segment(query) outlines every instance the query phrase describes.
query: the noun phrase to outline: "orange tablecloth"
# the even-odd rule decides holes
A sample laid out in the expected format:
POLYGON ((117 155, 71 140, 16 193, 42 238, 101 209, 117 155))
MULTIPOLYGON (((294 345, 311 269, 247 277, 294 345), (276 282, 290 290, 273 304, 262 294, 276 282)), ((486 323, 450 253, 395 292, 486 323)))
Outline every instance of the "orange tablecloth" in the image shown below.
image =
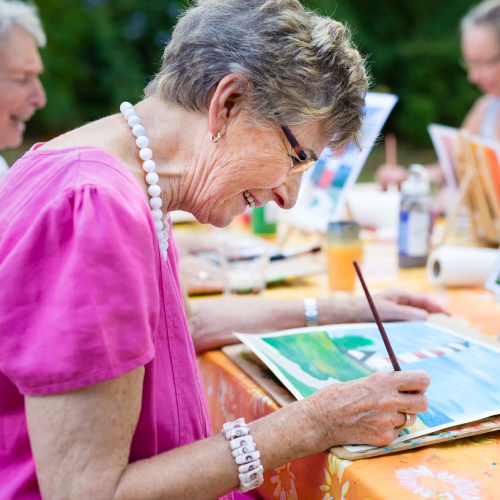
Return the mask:
MULTIPOLYGON (((290 463, 266 474, 264 484, 257 490, 265 500, 332 500, 407 500, 418 499, 465 500, 500 499, 500 431, 467 439, 458 440, 409 452, 403 452, 376 458, 356 461, 340 460, 328 452, 290 463)), ((242 416, 249 422, 277 410, 278 406, 260 388, 220 351, 210 351, 201 356, 199 362, 214 430, 218 432, 223 423, 242 416)))
MULTIPOLYGON (((406 452, 353 462, 338 459, 328 452, 287 464, 266 474, 266 481, 258 491, 264 499, 295 500, 301 499, 336 500, 415 500, 420 499, 467 500, 500 499, 500 431, 468 439, 463 439, 406 452)), ((423 269, 398 271, 394 244, 377 243, 365 246, 364 274, 369 285, 374 292, 395 285, 412 290, 428 292, 455 316, 461 317, 474 328, 495 338, 500 330, 500 305, 493 300, 493 295, 483 289, 461 289, 449 290, 432 287, 428 282, 423 269)), ((278 406, 260 388, 220 351, 211 351, 200 356, 199 363, 214 428, 217 432, 224 422, 241 417, 251 421, 277 410, 278 406)), ((320 276, 298 281, 287 286, 266 290, 266 296, 270 298, 294 298, 314 295, 323 297, 328 294, 326 277, 320 276)))

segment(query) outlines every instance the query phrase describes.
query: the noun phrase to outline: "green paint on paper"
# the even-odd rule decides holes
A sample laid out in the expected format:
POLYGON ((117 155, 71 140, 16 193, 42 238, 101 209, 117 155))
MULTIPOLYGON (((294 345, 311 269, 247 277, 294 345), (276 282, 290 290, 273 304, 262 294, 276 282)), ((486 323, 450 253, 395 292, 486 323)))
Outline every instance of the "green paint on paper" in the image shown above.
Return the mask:
POLYGON ((302 370, 319 380, 327 381, 330 377, 343 382, 370 376, 371 372, 340 350, 345 348, 353 349, 370 345, 372 341, 363 337, 352 336, 331 340, 325 332, 315 332, 283 337, 263 338, 262 340, 272 346, 284 356, 300 366, 302 370))

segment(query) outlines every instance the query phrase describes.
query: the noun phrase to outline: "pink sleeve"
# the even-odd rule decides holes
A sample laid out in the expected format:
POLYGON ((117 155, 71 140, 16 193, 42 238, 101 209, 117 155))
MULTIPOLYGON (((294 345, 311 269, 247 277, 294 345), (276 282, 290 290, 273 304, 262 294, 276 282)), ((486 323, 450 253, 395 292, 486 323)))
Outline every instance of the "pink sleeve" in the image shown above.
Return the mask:
POLYGON ((85 186, 66 193, 44 206, 38 217, 27 227, 15 248, 2 263, 2 285, 0 289, 0 369, 24 395, 42 395, 72 390, 119 376, 149 362, 154 354, 152 336, 157 326, 159 305, 154 231, 147 211, 121 197, 120 193, 90 186, 85 186))

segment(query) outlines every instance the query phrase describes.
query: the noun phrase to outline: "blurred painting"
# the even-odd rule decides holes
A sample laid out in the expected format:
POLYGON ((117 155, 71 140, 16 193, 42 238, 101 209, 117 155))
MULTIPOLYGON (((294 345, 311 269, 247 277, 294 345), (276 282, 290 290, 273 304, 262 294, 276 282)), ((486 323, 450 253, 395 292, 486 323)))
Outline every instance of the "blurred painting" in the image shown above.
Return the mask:
POLYGON ((477 136, 473 136, 471 139, 473 150, 479 164, 484 166, 487 170, 486 175, 488 180, 485 184, 485 188, 492 190, 491 195, 500 201, 500 144, 499 142, 477 136))
POLYGON ((366 112, 361 135, 362 139, 361 152, 352 146, 349 150, 336 154, 326 147, 320 156, 313 170, 306 173, 304 177, 296 206, 290 210, 281 212, 280 216, 288 224, 306 231, 316 231, 325 232, 329 222, 339 220, 345 207, 345 203, 349 191, 355 183, 380 132, 398 99, 396 95, 380 93, 368 93, 366 97, 366 112))
POLYGON ((435 124, 430 124, 428 129, 434 148, 445 177, 446 185, 453 191, 458 188, 456 161, 459 146, 458 141, 458 129, 451 127, 435 124))
MULTIPOLYGON (((459 152, 459 129, 435 124, 431 124, 428 128, 438 160, 444 174, 447 186, 453 190, 458 190, 458 184, 456 159, 459 152)), ((500 199, 500 143, 492 140, 483 138, 479 136, 470 136, 470 140, 476 159, 480 165, 485 165, 487 172, 486 174, 491 181, 486 184, 493 189, 493 193, 499 201, 500 199)))
MULTIPOLYGON (((427 392, 429 407, 425 413, 418 416, 416 424, 403 430, 394 443, 431 433, 444 428, 468 423, 500 413, 500 349, 426 322, 410 322, 406 323, 387 323, 385 327, 402 370, 425 370, 431 376, 431 384, 427 392)), ((273 372, 298 400, 302 399, 330 384, 349 381, 368 376, 378 371, 393 371, 392 366, 380 334, 375 324, 355 324, 304 328, 259 335, 236 334, 273 372)), ((347 446, 348 451, 360 451, 370 447, 362 446, 347 446)))

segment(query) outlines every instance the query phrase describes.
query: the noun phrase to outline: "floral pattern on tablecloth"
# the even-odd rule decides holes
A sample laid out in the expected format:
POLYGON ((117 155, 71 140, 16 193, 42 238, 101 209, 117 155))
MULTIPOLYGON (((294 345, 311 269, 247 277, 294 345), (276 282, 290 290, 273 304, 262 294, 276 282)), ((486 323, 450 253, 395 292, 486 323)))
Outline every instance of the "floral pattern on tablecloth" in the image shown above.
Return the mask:
POLYGON ((320 486, 320 490, 325 493, 325 494, 322 500, 334 500, 338 499, 340 494, 340 500, 346 500, 345 497, 349 489, 350 484, 348 480, 342 484, 342 479, 345 469, 354 463, 348 460, 342 460, 330 453, 328 457, 328 470, 324 469, 325 475, 325 484, 320 486), (337 481, 334 480, 336 477, 337 481))
POLYGON ((279 467, 274 470, 275 475, 271 476, 271 483, 276 484, 276 487, 273 493, 274 498, 281 500, 298 500, 298 496, 295 485, 296 476, 291 470, 291 463, 287 463, 287 464, 279 467))
POLYGON ((455 446, 457 447, 461 447, 463 443, 463 445, 473 445, 478 446, 481 444, 485 444, 494 443, 495 439, 490 438, 482 436, 475 436, 470 438, 465 438, 459 439, 455 441, 455 446))
POLYGON ((263 390, 256 386, 256 387, 247 388, 247 392, 251 395, 251 402, 253 406, 254 413, 260 412, 264 414, 266 407, 272 407, 276 404, 273 399, 268 396, 263 390))
POLYGON ((402 469, 395 471, 395 475, 399 482, 400 486, 424 498, 444 500, 481 500, 479 488, 481 487, 481 483, 468 478, 458 478, 446 471, 439 472, 435 474, 429 467, 422 465, 415 468, 402 469), (426 479, 432 479, 432 486, 425 482, 426 479))

